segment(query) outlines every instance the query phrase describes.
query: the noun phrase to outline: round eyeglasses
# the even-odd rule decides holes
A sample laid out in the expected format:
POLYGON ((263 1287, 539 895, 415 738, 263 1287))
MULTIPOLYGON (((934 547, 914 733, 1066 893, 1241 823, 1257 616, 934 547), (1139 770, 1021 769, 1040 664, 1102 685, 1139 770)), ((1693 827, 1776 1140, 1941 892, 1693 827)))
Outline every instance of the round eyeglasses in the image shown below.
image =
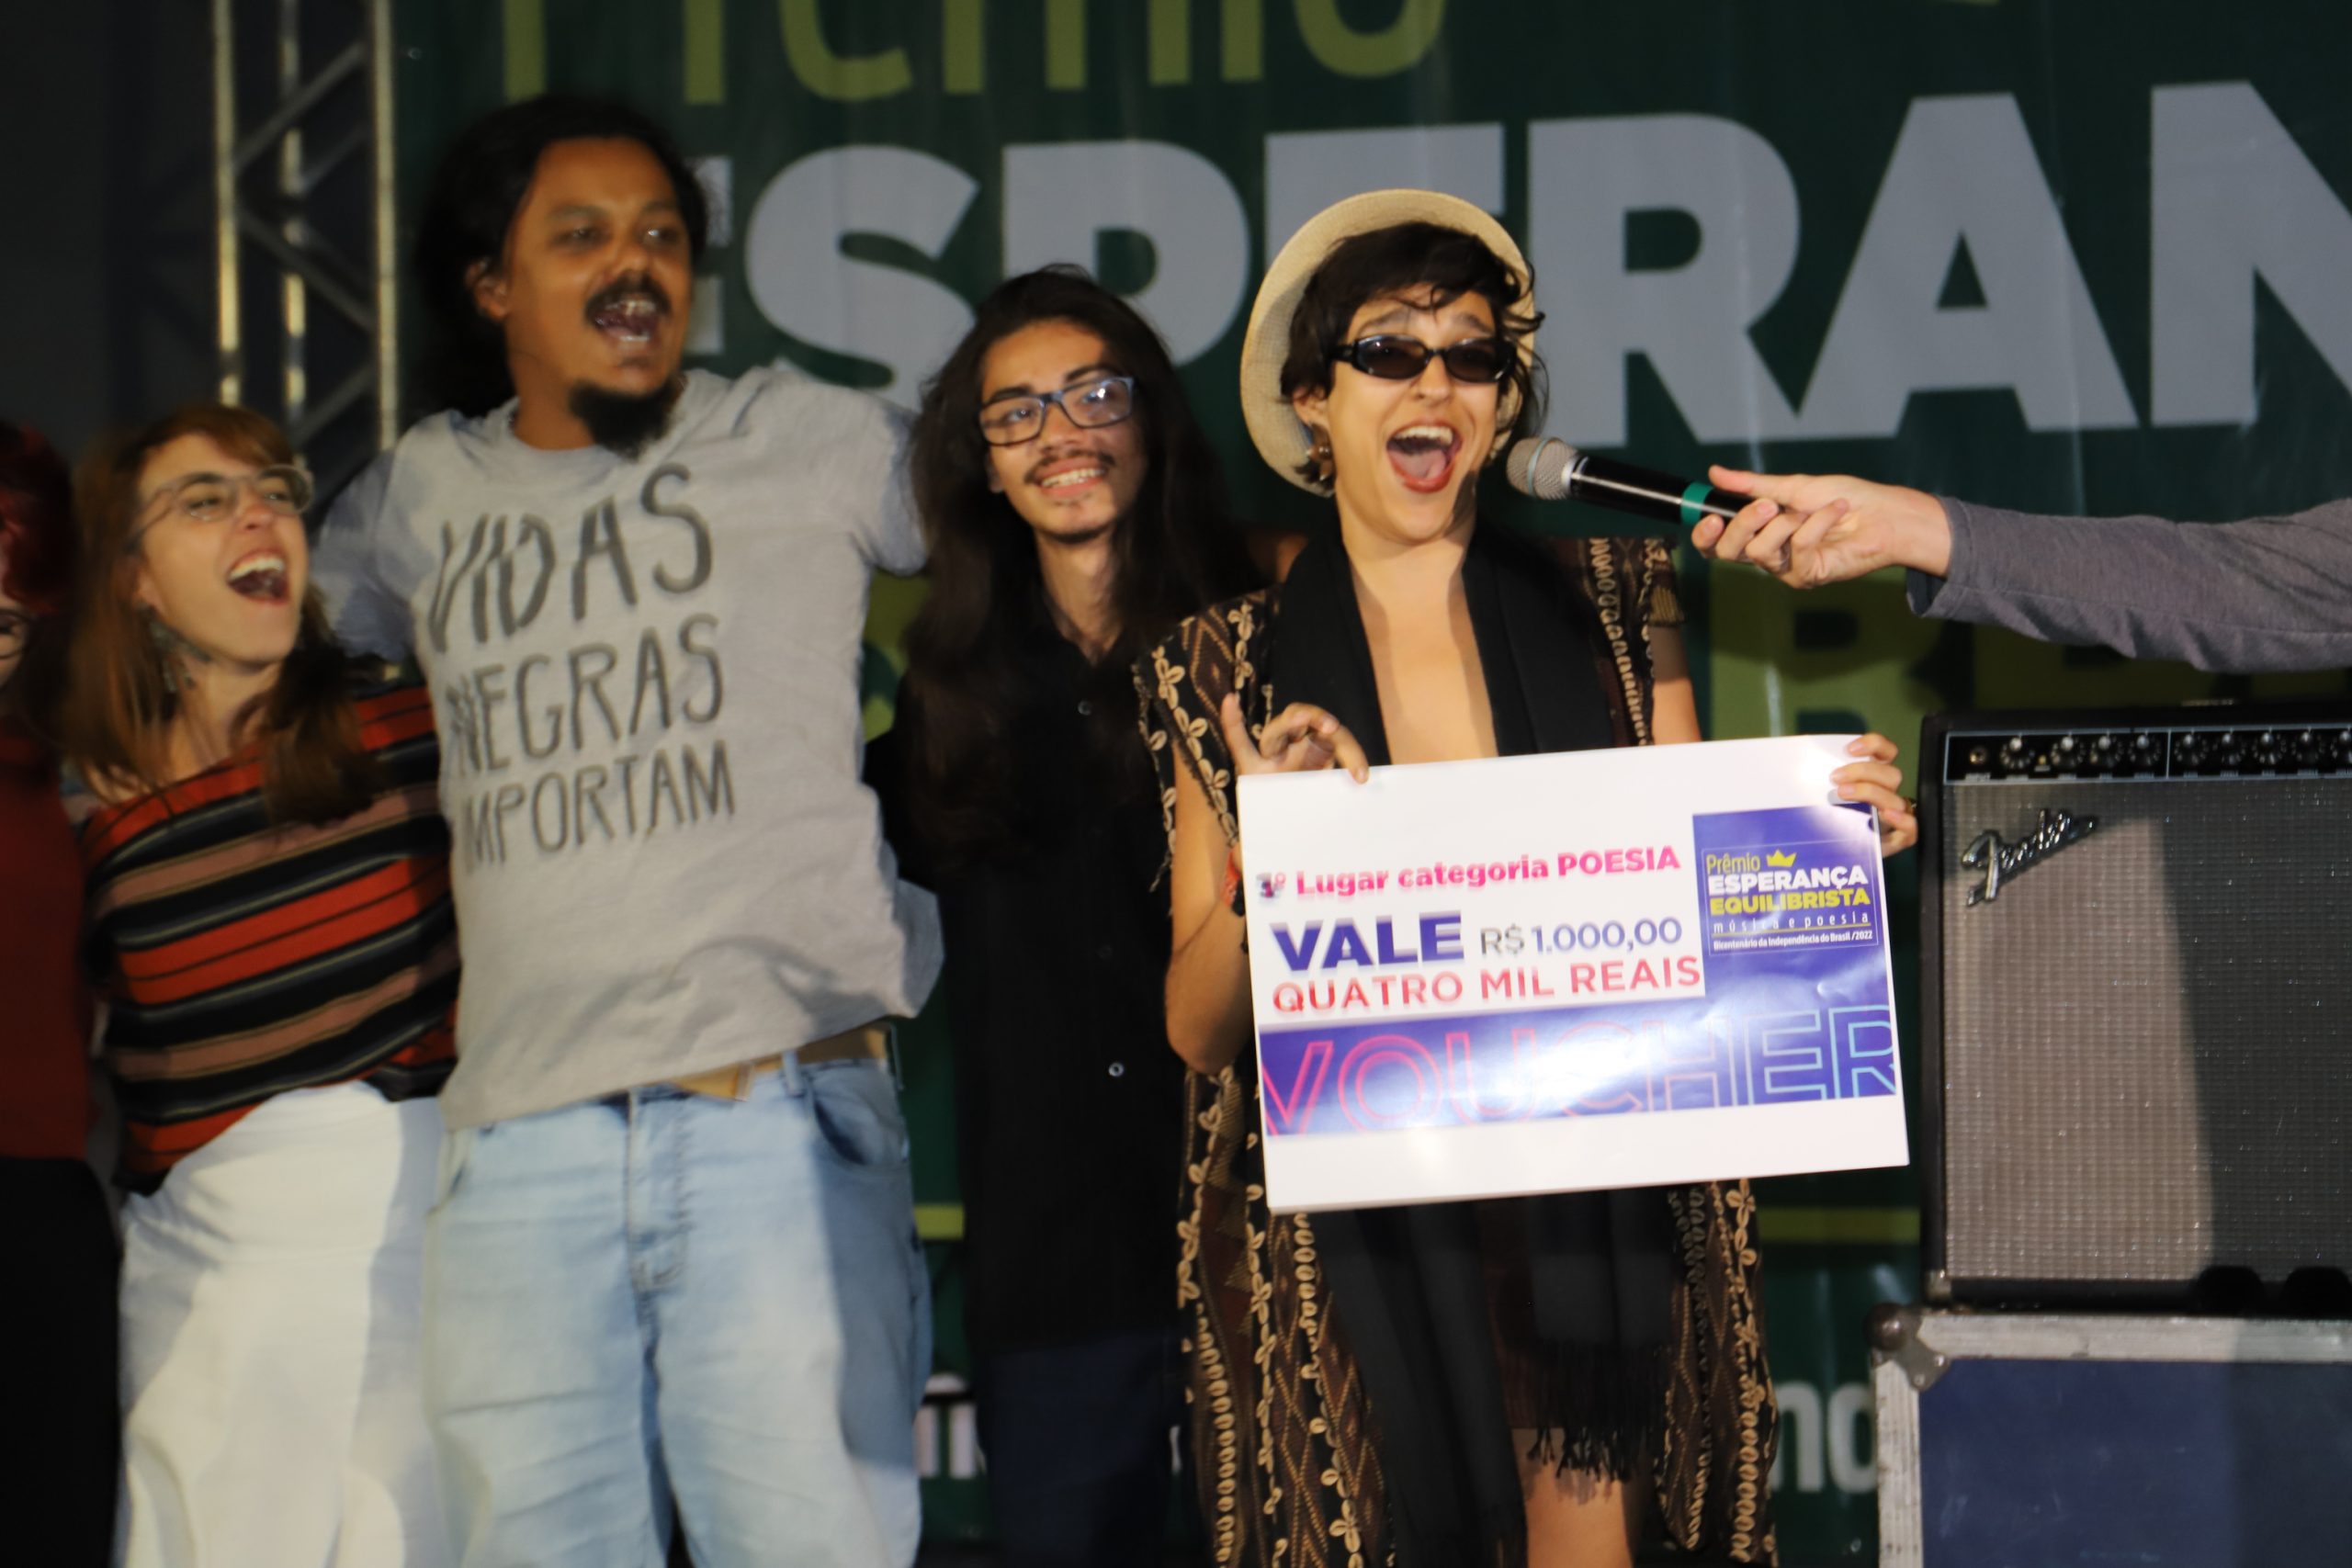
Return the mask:
POLYGON ((1401 381, 1418 378, 1432 357, 1442 359, 1450 378, 1461 384, 1492 384, 1504 378, 1510 362, 1511 349, 1498 337, 1473 338, 1438 349, 1402 334, 1376 334, 1334 347, 1331 358, 1377 378, 1401 381))
POLYGON ((1001 447, 1021 445, 1039 437, 1045 427, 1048 407, 1059 407, 1071 424, 1080 428, 1100 428, 1126 421, 1134 411, 1134 378, 1115 375, 1079 383, 1040 394, 1028 393, 1001 397, 983 405, 978 423, 985 442, 1001 447))
POLYGON ((172 514, 206 525, 228 521, 239 513, 248 489, 271 513, 298 517, 310 506, 314 495, 312 480, 306 471, 291 465, 274 465, 247 475, 228 475, 208 472, 190 473, 160 488, 141 504, 148 517, 126 542, 126 550, 135 547, 144 533, 172 514))

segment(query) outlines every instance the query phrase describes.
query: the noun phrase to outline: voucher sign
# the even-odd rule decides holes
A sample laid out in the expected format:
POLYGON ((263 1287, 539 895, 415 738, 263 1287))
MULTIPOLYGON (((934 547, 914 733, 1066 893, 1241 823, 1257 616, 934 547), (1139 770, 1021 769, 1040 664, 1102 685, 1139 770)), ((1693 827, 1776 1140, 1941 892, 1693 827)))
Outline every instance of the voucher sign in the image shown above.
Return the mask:
POLYGON ((1902 1165, 1906 1156, 1881 864, 1871 813, 1833 802, 1829 773, 1849 759, 1842 737, 1800 737, 1376 769, 1362 786, 1339 772, 1243 778, 1238 797, 1250 874, 1248 924, 1270 1204, 1288 1212, 1902 1165))

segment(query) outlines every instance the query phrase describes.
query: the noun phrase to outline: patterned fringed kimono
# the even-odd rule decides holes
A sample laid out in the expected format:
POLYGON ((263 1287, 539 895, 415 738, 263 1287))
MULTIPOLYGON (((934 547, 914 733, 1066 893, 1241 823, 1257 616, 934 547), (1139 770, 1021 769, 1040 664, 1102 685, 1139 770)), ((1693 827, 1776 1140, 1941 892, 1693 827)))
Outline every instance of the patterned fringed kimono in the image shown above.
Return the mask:
MULTIPOLYGON (((1274 1568, 1360 1568, 1394 1562, 1376 1419, 1346 1339, 1347 1305, 1329 1294, 1311 1215, 1272 1216, 1265 1206, 1256 1079, 1247 1058, 1215 1077, 1191 1077, 1179 1290, 1188 1332, 1194 1446, 1204 1517, 1216 1564, 1274 1568)), ((1777 1562, 1767 1486, 1778 1422, 1765 1362, 1754 1200, 1745 1182, 1677 1188, 1667 1192, 1681 1267, 1673 1289, 1665 1396, 1652 1478, 1667 1539, 1683 1549, 1744 1563, 1777 1562)), ((1192 767, 1230 840, 1237 837, 1232 772, 1216 718, 1225 694, 1236 690, 1253 735, 1280 704, 1258 669, 1282 605, 1279 588, 1227 603, 1186 622, 1139 667, 1146 727, 1172 833, 1177 766, 1192 767)), ((1649 626, 1679 624, 1669 555, 1658 540, 1589 539, 1562 546, 1571 575, 1596 606, 1607 648, 1596 656, 1620 745, 1650 742, 1649 626)))

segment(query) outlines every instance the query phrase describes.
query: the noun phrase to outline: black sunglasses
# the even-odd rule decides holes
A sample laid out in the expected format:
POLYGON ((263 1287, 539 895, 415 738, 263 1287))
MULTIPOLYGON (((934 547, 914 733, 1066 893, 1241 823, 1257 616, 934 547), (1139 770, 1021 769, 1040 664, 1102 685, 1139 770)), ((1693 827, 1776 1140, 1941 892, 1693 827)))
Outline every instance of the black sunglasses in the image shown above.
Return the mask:
POLYGON ((1333 362, 1350 365, 1363 373, 1384 380, 1409 380, 1419 378, 1432 356, 1442 360, 1450 378, 1458 383, 1490 384, 1502 380, 1509 370, 1512 350, 1498 337, 1473 338, 1437 350, 1413 337, 1398 334, 1376 334, 1337 346, 1330 352, 1333 362))

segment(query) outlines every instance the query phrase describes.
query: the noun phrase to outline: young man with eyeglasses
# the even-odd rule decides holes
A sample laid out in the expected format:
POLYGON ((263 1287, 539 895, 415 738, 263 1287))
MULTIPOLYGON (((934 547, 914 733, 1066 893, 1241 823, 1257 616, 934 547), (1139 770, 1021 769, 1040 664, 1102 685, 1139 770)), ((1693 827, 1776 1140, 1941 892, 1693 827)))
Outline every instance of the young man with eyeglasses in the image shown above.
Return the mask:
POLYGON ((965 1312, 997 1539, 1006 1564, 1120 1568, 1162 1562, 1170 1496, 1170 1432, 1181 1417, 1176 1296, 1182 1068, 1166 1043, 1160 987, 1170 940, 1159 799, 1138 729, 1132 658, 1182 618, 1247 580, 1211 448, 1191 414, 1164 346, 1132 308, 1074 268, 1015 276, 981 303, 975 326, 929 387, 916 426, 910 468, 930 557, 931 596, 911 629, 897 723, 870 758, 904 863, 941 897, 966 1223, 965 1312))
POLYGON ((732 379, 681 367, 706 198, 666 132, 620 106, 550 96, 506 106, 469 128, 447 155, 419 222, 419 282, 446 340, 438 377, 453 411, 421 423, 339 502, 322 533, 320 570, 355 649, 418 658, 435 698, 466 970, 440 1192, 429 1226, 425 1388, 465 1568, 661 1564, 675 1517, 701 1568, 910 1562, 920 1533, 912 1425, 929 1368, 928 1289, 884 1023, 921 1007, 940 962, 933 900, 899 881, 861 770, 863 630, 871 573, 919 569, 922 549, 903 488, 901 420, 874 398, 762 368, 732 379))

